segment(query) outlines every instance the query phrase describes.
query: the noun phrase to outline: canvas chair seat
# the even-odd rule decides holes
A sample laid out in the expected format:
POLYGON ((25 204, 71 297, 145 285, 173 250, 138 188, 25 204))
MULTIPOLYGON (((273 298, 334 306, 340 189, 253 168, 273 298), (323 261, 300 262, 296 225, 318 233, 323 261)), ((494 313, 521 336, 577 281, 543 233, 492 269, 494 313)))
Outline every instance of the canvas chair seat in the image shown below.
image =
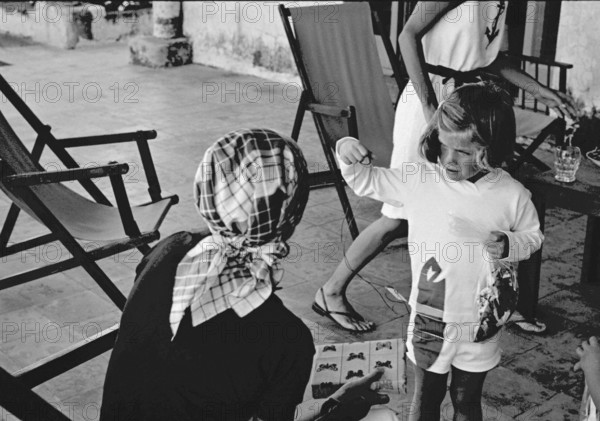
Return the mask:
MULTIPOLYGON (((103 242, 124 240, 128 238, 124 230, 121 217, 117 208, 95 203, 65 188, 56 188, 61 186, 51 186, 52 188, 37 194, 64 225, 74 238, 82 240, 103 242)), ((132 206, 133 215, 142 235, 156 231, 171 204, 170 199, 164 199, 160 201, 143 206, 132 206)), ((33 190, 43 190, 38 187, 33 190)))
MULTIPOLYGON (((82 196, 64 185, 52 183, 29 187, 64 226, 74 238, 81 240, 103 242, 124 240, 129 237, 124 230, 121 216, 117 208, 94 202, 82 196)), ((3 150, 0 154, 0 158, 8 164, 18 174, 44 171, 42 167, 33 161, 29 152, 20 141, 4 117, 0 115, 0 134, 6 141, 2 144, 3 150)), ((132 212, 139 229, 142 234, 153 232, 157 230, 161 223, 172 202, 171 198, 166 198, 156 202, 141 206, 132 207, 132 212)), ((0 187, 11 199, 16 205, 37 220, 41 222, 38 217, 21 198, 15 195, 0 182, 0 187)))
MULTIPOLYGON (((124 230, 121 217, 117 208, 93 202, 62 185, 42 185, 31 188, 40 199, 59 220, 74 238, 87 241, 102 242, 122 241, 129 238, 124 230)), ((160 225, 171 204, 171 200, 167 198, 155 203, 132 207, 132 213, 142 235, 156 231, 160 225)), ((39 220, 35 214, 22 202, 15 200, 21 208, 34 218, 39 220)))

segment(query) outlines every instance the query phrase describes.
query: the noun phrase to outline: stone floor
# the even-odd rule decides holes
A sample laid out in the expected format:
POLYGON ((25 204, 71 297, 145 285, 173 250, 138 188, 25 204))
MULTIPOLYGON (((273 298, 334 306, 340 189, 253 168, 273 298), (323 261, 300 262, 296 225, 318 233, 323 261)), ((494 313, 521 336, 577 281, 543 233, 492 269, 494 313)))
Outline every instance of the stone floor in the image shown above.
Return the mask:
MULTIPOLYGON (((163 190, 180 196, 181 202, 171 210, 161 228, 162 237, 183 229, 197 229, 203 225, 193 205, 191 186, 196 167, 206 147, 229 130, 245 127, 266 127, 290 134, 300 93, 298 83, 284 84, 195 65, 166 69, 150 69, 130 65, 126 44, 85 44, 70 52, 36 45, 16 45, 0 43, 1 74, 14 86, 42 121, 51 125, 57 138, 144 129, 157 129, 159 137, 150 144, 163 190)), ((485 420, 576 420, 583 383, 582 375, 572 371, 576 346, 582 339, 600 332, 599 286, 580 285, 579 280, 586 216, 549 208, 538 314, 548 325, 548 332, 541 336, 528 335, 509 327, 502 336, 503 355, 501 365, 489 374, 484 390, 485 420)), ((280 293, 287 305, 311 327, 317 342, 355 341, 396 337, 407 322, 407 310, 384 294, 384 285, 392 285, 408 296, 410 274, 407 249, 402 241, 395 242, 362 271, 362 279, 351 283, 348 296, 359 312, 378 323, 376 332, 360 335, 346 334, 310 310, 313 296, 341 259, 351 240, 334 189, 312 190, 304 218, 291 240, 292 252, 285 262, 286 276, 280 293)), ((119 312, 82 269, 75 269, 0 292, 0 322, 2 326, 0 365, 12 372, 98 332, 119 320, 119 312)), ((37 393, 57 405, 70 417, 77 420, 97 420, 109 352, 34 389, 37 393)), ((140 161, 134 146, 92 147, 72 151, 81 166, 107 163, 112 160, 129 163, 131 169, 125 180, 134 203, 146 200, 140 161)), ((66 257, 66 250, 54 244, 0 260, 1 276, 66 257)), ((125 294, 130 290, 139 252, 128 252, 100 263, 125 294)), ((299 139, 312 171, 326 167, 312 120, 307 116, 299 139)), ((378 217, 379 204, 350 195, 360 230, 378 217)), ((34 135, 3 97, 0 108, 29 147, 34 135)), ((21 216, 14 242, 45 231, 32 218, 21 216)), ((395 396, 390 406, 406 419, 408 396, 395 396)), ((61 168, 49 153, 42 160, 47 169, 61 168)), ((10 201, 3 194, 0 198, 0 216, 5 215, 10 201)), ((443 419, 451 419, 451 405, 446 400, 443 419)), ((13 416, 2 410, 0 419, 13 420, 13 416)))

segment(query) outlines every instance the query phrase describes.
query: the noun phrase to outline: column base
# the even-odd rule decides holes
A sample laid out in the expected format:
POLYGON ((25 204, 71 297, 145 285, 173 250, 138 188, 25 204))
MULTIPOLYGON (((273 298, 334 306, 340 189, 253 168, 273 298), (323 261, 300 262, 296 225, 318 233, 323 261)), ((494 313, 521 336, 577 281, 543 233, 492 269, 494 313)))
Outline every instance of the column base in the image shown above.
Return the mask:
POLYGON ((138 36, 134 37, 129 40, 130 56, 130 62, 135 65, 140 65, 153 68, 178 66, 192 63, 192 47, 187 38, 184 37, 171 39, 165 39, 145 35, 147 36, 138 36))

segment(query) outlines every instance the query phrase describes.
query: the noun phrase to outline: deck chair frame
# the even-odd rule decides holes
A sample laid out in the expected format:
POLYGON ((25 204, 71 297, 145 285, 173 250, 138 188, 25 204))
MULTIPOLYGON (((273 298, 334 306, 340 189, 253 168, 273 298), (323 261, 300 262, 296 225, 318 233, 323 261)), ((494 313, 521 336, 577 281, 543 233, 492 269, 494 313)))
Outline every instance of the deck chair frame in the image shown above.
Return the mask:
MULTIPOLYGON (((338 168, 333 150, 326 140, 325 127, 323 120, 323 116, 342 118, 347 120, 349 136, 360 138, 357 121, 356 108, 352 104, 345 108, 328 105, 320 104, 315 100, 309 76, 300 54, 301 48, 290 23, 291 15, 290 9, 280 4, 279 11, 303 87, 291 135, 294 140, 298 141, 301 127, 305 114, 308 110, 312 114, 329 170, 310 174, 310 185, 312 189, 326 187, 334 185, 337 191, 352 238, 356 238, 359 233, 351 206, 344 187, 345 183, 338 168)), ((404 84, 400 78, 401 70, 391 43, 388 37, 384 36, 385 32, 380 17, 376 11, 371 11, 372 17, 380 34, 389 60, 393 70, 395 80, 401 92, 404 84)))
MULTIPOLYGON (((66 149, 70 147, 103 145, 133 141, 137 143, 143 166, 149 186, 150 203, 167 200, 166 207, 156 224, 159 226, 170 207, 178 202, 178 197, 174 195, 163 198, 147 141, 156 137, 156 132, 152 130, 64 139, 57 139, 52 135, 50 126, 44 125, 1 75, 0 90, 38 134, 30 155, 37 165, 44 149, 47 145, 68 169, 50 172, 45 171, 18 173, 6 162, 0 160, 0 178, 6 189, 23 201, 44 226, 50 229, 51 233, 8 245, 21 209, 12 202, 0 235, 0 257, 4 257, 58 240, 72 254, 70 258, 0 279, 0 291, 21 284, 80 266, 88 273, 121 311, 127 299, 96 262, 102 259, 136 247, 145 255, 150 249, 149 243, 159 239, 160 233, 156 230, 142 234, 134 218, 122 177, 129 169, 128 165, 111 162, 107 165, 81 169, 66 149), (78 181, 97 204, 113 206, 91 179, 99 177, 109 177, 119 215, 127 238, 86 251, 34 192, 31 187, 44 184, 68 181, 78 181)), ((0 368, 0 405, 22 420, 65 420, 69 419, 55 407, 43 400, 31 389, 111 349, 118 333, 118 324, 83 342, 78 343, 58 353, 45 358, 12 374, 0 368)))

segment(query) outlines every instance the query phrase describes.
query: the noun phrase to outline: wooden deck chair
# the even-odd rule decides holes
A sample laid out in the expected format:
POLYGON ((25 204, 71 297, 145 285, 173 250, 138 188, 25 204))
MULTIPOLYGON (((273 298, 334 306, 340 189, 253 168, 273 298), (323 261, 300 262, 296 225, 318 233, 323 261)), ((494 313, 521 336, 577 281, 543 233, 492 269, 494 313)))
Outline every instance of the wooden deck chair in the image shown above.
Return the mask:
MULTIPOLYGON (((344 187, 344 183, 337 167, 333 150, 336 140, 348 135, 359 138, 363 144, 373 152, 376 158, 374 164, 381 166, 389 166, 393 143, 394 105, 384 77, 373 28, 372 18, 380 29, 379 33, 384 33, 377 12, 372 14, 368 2, 329 4, 290 8, 280 5, 279 10, 304 89, 300 100, 291 137, 297 141, 306 110, 312 113, 329 169, 324 172, 311 174, 311 187, 321 187, 333 184, 336 188, 352 237, 356 238, 358 230, 344 187)), ((402 90, 402 83, 399 78, 400 72, 393 48, 388 38, 384 36, 382 39, 398 85, 402 90)))
MULTIPOLYGON (((564 119, 551 116, 548 107, 540 104, 522 89, 518 89, 515 95, 516 99, 515 114, 517 129, 517 135, 533 139, 527 147, 517 144, 516 149, 518 156, 509 166, 509 171, 514 172, 525 162, 530 162, 539 169, 544 171, 551 168, 532 155, 535 151, 549 136, 554 135, 557 140, 561 141, 564 137, 566 125, 564 119)), ((542 83, 561 92, 566 93, 567 70, 573 67, 573 65, 535 57, 522 55, 509 55, 509 59, 513 60, 523 70, 542 83), (555 84, 555 76, 558 72, 558 80, 555 84)))
MULTIPOLYGON (((96 261, 136 247, 143 252, 149 251, 148 243, 159 239, 158 229, 171 206, 179 201, 176 195, 162 198, 146 139, 155 138, 157 133, 151 131, 58 140, 50 132, 50 127, 43 125, 0 75, 0 89, 38 133, 32 153, 27 150, 1 112, 0 115, 0 189, 8 196, 12 203, 0 235, 0 258, 58 240, 70 253, 70 258, 8 276, 3 273, 0 282, 0 291, 36 279, 80 266, 88 273, 120 310, 124 308, 126 298, 98 265, 96 261), (130 207, 122 176, 129 170, 127 164, 112 163, 92 168, 79 168, 65 148, 86 145, 101 145, 135 140, 139 146, 150 187, 151 202, 141 206, 130 207), (46 227, 50 233, 14 244, 8 244, 21 209, 46 227), (44 171, 38 161, 46 144, 69 169, 53 172, 44 171), (96 177, 110 177, 117 207, 113 207, 92 181, 96 177), (79 180, 95 200, 90 200, 61 184, 61 182, 79 180), (85 250, 77 240, 91 241, 100 245, 92 250, 85 250)), ((68 419, 57 410, 51 415, 40 418, 30 406, 43 410, 44 406, 32 388, 112 348, 117 332, 116 326, 88 340, 42 360, 11 375, 0 369, 0 405, 22 419, 68 419), (10 397, 19 396, 20 403, 10 397)))

